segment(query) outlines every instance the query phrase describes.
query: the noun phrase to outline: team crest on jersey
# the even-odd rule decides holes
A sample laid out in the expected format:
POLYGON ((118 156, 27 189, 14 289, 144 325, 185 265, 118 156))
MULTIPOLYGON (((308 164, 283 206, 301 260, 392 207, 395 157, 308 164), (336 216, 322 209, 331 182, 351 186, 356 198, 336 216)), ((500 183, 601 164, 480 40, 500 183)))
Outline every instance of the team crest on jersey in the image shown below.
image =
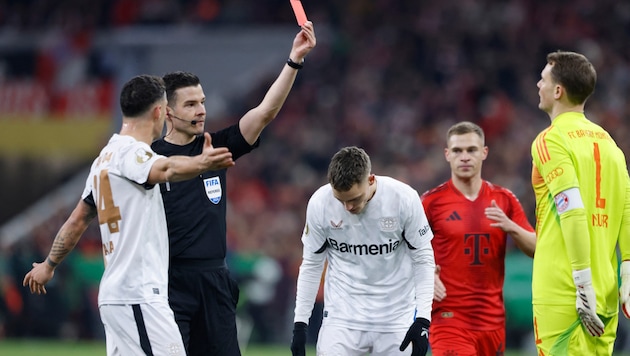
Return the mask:
POLYGON ((562 213, 566 211, 569 206, 569 197, 564 193, 559 193, 555 198, 555 202, 558 212, 558 213, 562 213))
POLYGON ((398 227, 398 221, 396 217, 382 217, 379 221, 379 223, 381 231, 393 231, 397 229, 398 227))
POLYGON ((143 148, 140 148, 135 151, 135 154, 137 163, 141 164, 145 163, 150 160, 153 154, 143 148))
POLYGON ((220 202, 222 195, 222 189, 219 176, 208 178, 203 181, 206 193, 208 198, 213 204, 217 204, 220 202))

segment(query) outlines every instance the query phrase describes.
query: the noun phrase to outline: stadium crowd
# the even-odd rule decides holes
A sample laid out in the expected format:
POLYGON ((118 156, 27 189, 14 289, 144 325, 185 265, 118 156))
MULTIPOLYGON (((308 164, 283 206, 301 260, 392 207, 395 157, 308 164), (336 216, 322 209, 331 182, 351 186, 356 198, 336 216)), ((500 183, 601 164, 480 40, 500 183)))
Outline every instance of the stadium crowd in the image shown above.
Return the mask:
MULTIPOLYGON (((626 118, 630 113, 630 104, 624 98, 630 87, 630 3, 608 0, 597 1, 455 0, 439 1, 332 1, 302 2, 310 20, 321 30, 317 49, 312 52, 277 120, 263 133, 261 148, 228 172, 228 242, 231 253, 229 262, 243 290, 242 313, 254 322, 253 340, 264 342, 285 342, 289 341, 297 269, 301 260, 300 240, 307 200, 316 188, 323 184, 329 159, 338 148, 348 145, 362 146, 371 156, 375 173, 391 175, 415 187, 420 193, 450 177, 443 153, 446 129, 456 121, 469 120, 482 125, 490 151, 484 166, 485 178, 513 190, 534 225, 534 198, 530 182, 531 162, 530 145, 536 134, 549 124, 548 117, 538 109, 537 83, 546 53, 558 49, 579 51, 591 59, 599 74, 596 90, 587 107, 588 117, 605 126, 627 155, 630 151, 629 128, 626 118)), ((1 292, 0 322, 5 336, 36 336, 101 337, 98 315, 94 310, 99 267, 101 262, 99 230, 95 227, 80 242, 80 249, 57 275, 47 297, 30 295, 20 283, 31 262, 42 259, 52 238, 68 212, 62 211, 43 225, 34 228, 30 237, 0 254, 1 292)), ((211 26, 239 23, 271 25, 279 21, 294 21, 285 1, 256 2, 209 0, 129 0, 85 2, 77 0, 51 1, 44 0, 14 1, 0 1, 0 34, 6 31, 38 31, 53 27, 74 31, 132 25, 160 25, 183 26, 193 23, 211 26)), ((207 124, 210 130, 236 122, 245 108, 255 106, 269 85, 262 81, 246 95, 230 104, 229 114, 207 124)))

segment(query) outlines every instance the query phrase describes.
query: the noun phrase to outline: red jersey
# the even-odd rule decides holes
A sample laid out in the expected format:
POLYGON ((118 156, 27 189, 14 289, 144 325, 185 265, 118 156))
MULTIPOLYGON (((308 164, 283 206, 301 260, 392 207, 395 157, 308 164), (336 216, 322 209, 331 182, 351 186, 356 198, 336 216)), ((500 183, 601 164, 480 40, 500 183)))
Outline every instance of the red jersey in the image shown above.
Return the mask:
POLYGON ((441 271, 439 276, 446 288, 446 298, 440 302, 433 300, 432 325, 447 325, 476 330, 494 330, 505 327, 505 312, 503 298, 504 269, 507 235, 501 228, 489 226, 493 221, 485 217, 485 208, 490 207, 493 199, 510 219, 528 231, 534 231, 527 218, 520 203, 514 194, 507 189, 484 180, 478 196, 473 202, 466 198, 450 180, 424 193, 421 198, 434 235, 432 242, 436 265, 441 265, 441 271))

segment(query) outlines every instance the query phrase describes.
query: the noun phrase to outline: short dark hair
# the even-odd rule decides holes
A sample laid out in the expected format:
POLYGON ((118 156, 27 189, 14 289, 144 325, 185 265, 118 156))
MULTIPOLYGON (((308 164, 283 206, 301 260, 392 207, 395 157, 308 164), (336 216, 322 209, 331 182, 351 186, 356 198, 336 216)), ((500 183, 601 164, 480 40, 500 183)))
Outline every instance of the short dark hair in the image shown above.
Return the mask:
POLYGON ((355 184, 360 183, 370 175, 371 171, 371 162, 369 157, 363 149, 354 146, 342 148, 333 156, 329 165, 328 174, 328 181, 334 189, 341 192, 345 192, 351 189, 355 184))
POLYGON ((159 76, 147 75, 139 75, 134 77, 124 84, 120 96, 120 105, 122 113, 126 117, 136 117, 146 112, 155 103, 163 98, 165 93, 165 86, 163 80, 159 76))
POLYGON ((572 104, 583 104, 590 96, 594 91, 597 78, 596 70, 590 61, 583 55, 578 53, 558 50, 547 55, 547 61, 551 66, 551 77, 554 82, 560 84, 565 88, 568 99, 572 104))
POLYGON ((200 84, 200 79, 196 75, 189 72, 179 71, 168 73, 163 76, 166 88, 167 99, 169 106, 172 106, 176 100, 176 90, 185 87, 196 86, 200 84))
POLYGON ((474 133, 478 135, 482 140, 482 142, 485 142, 485 136, 483 131, 481 127, 474 123, 467 121, 462 121, 451 126, 448 130, 446 135, 446 139, 447 143, 451 136, 456 135, 462 135, 470 133, 474 133))

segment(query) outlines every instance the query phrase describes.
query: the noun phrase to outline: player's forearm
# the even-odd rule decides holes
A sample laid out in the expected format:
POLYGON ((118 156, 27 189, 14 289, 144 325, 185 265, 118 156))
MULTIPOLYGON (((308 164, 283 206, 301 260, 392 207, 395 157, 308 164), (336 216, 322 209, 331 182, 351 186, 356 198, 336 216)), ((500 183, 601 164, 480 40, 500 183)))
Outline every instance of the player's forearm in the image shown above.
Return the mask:
POLYGON ((314 261, 309 261, 305 260, 300 267, 300 270, 297 282, 296 299, 295 313, 294 322, 303 322, 308 324, 319 288, 324 264, 314 261))
POLYGON ((55 238, 48 256, 46 262, 49 266, 54 268, 65 259, 68 254, 73 250, 77 243, 79 239, 80 235, 77 236, 75 232, 62 228, 58 233, 55 238))
POLYGON ((516 224, 515 225, 516 227, 509 233, 518 248, 525 254, 530 257, 534 256, 536 244, 536 234, 523 228, 516 224))
POLYGON ((272 85, 261 102, 258 106, 250 110, 243 116, 239 122, 239 128, 246 141, 251 145, 255 143, 263 129, 276 117, 284 104, 288 96, 297 75, 297 70, 285 65, 276 81, 272 85))
POLYGON ((435 265, 433 250, 429 241, 428 243, 416 249, 412 255, 414 271, 414 277, 417 317, 421 317, 430 321, 434 293, 435 265))
POLYGON ((192 178, 198 175, 206 169, 200 156, 186 157, 188 156, 171 156, 166 159, 166 165, 164 171, 164 179, 159 183, 167 182, 165 181, 173 182, 191 179, 192 178))
POLYGON ((590 239, 587 220, 584 208, 578 208, 560 214, 560 222, 562 233, 570 262, 573 270, 581 270, 590 267, 590 239))
POLYGON ((152 167, 147 180, 148 184, 154 184, 168 182, 176 182, 191 179, 204 172, 210 170, 216 170, 226 168, 234 163, 231 160, 231 154, 224 148, 220 148, 215 151, 225 150, 212 155, 202 154, 193 157, 179 155, 157 160, 152 167))
POLYGON ((286 63, 278 77, 270 87, 263 99, 257 108, 253 109, 257 115, 259 115, 262 119, 261 121, 264 127, 275 118, 284 104, 292 88, 297 76, 298 70, 291 67, 286 63))
POLYGON ((72 251, 96 214, 96 209, 81 200, 69 218, 60 229, 55 237, 49 254, 45 262, 51 267, 54 268, 65 259, 68 254, 72 251))

